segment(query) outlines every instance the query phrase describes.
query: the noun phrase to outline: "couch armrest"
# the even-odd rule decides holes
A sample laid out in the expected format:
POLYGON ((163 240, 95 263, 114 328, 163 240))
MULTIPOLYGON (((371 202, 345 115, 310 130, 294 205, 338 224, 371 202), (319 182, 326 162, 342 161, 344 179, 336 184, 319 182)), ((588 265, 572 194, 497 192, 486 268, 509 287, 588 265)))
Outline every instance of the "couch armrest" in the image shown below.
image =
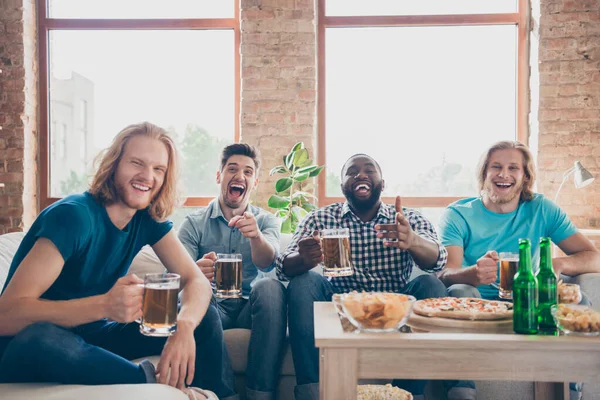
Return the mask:
POLYGON ((600 273, 586 273, 570 278, 569 281, 576 284, 580 285, 581 289, 587 296, 590 301, 593 305, 600 305, 600 273))

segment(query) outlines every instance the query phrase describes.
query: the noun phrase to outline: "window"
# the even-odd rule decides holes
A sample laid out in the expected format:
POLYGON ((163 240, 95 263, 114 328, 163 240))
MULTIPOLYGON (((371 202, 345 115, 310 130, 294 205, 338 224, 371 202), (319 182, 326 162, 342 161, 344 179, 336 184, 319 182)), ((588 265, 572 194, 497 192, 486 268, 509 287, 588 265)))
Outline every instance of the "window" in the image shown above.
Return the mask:
POLYGON ((183 183, 187 206, 204 206, 219 192, 214 179, 221 147, 239 140, 239 12, 235 1, 149 0, 39 0, 40 24, 40 54, 42 98, 41 139, 41 177, 49 177, 41 181, 41 206, 45 207, 65 195, 85 190, 93 170, 93 161, 100 150, 107 147, 118 132, 128 125, 147 120, 167 129, 175 139, 182 158, 183 183), (52 124, 51 130, 47 121, 60 121, 66 124, 65 135, 68 146, 62 161, 62 145, 60 125, 52 124))
POLYGON ((486 2, 471 0, 426 0, 415 2, 391 0, 320 0, 319 5, 319 163, 326 165, 326 173, 319 176, 319 203, 323 205, 342 200, 340 173, 343 163, 354 153, 368 153, 381 164, 386 185, 383 195, 388 203, 397 195, 403 196, 403 205, 414 207, 443 207, 460 198, 477 195, 475 172, 481 153, 496 141, 517 139, 526 142, 527 128, 526 78, 528 74, 528 61, 526 57, 526 0, 497 0, 486 2))

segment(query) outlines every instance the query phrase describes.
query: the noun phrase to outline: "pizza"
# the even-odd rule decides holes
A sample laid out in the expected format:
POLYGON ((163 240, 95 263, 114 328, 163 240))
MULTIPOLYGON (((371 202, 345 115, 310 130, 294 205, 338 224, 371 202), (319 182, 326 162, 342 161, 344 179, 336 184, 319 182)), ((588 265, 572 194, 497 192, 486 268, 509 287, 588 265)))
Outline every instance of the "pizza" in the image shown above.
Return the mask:
POLYGON ((496 320, 512 318, 512 303, 501 301, 494 301, 477 298, 468 298, 445 297, 441 298, 432 298, 416 301, 413 308, 414 313, 422 316, 469 320, 496 320))

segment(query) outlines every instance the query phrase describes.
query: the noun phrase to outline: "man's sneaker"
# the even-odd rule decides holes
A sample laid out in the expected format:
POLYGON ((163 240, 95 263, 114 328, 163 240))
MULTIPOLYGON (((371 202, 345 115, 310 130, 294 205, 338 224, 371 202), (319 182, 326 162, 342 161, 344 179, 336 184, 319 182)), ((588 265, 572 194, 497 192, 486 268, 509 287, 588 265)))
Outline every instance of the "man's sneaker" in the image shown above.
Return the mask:
POLYGON ((219 400, 215 393, 211 391, 194 387, 188 387, 182 390, 187 395, 189 400, 219 400))

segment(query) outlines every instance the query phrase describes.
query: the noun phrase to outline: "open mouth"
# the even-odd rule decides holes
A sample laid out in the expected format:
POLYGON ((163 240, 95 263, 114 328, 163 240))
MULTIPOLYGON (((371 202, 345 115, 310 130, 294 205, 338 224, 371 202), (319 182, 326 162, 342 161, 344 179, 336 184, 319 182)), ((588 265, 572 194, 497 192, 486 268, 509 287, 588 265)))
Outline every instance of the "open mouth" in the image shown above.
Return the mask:
POLYGON ((136 182, 131 184, 133 188, 134 188, 136 192, 144 193, 150 191, 151 188, 149 186, 139 183, 136 182))
POLYGON ((241 198, 245 192, 246 188, 244 184, 233 183, 229 185, 228 194, 229 194, 231 198, 236 199, 241 198))
POLYGON ((366 196, 370 194, 371 190, 371 184, 367 183, 362 182, 362 183, 355 184, 354 189, 355 194, 359 195, 360 196, 366 196))
POLYGON ((514 185, 513 183, 503 182, 495 182, 494 185, 498 188, 502 190, 508 189, 512 187, 514 185))

